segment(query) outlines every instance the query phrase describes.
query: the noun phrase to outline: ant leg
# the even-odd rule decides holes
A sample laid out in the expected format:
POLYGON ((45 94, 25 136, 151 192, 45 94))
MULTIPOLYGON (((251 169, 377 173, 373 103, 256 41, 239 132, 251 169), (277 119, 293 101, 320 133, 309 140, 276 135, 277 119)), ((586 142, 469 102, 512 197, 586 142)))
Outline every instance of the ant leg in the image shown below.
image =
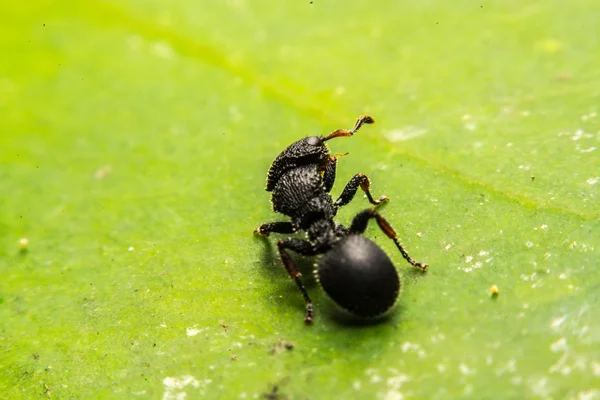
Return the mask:
POLYGON ((265 236, 269 236, 271 232, 286 234, 291 234, 296 231, 291 222, 272 222, 270 223, 265 223, 255 229, 253 233, 265 236))
POLYGON ((363 115, 358 118, 354 126, 351 130, 340 129, 333 132, 321 140, 326 141, 338 137, 346 137, 354 135, 361 127, 364 124, 371 124, 375 122, 373 118, 367 115, 363 115))
POLYGON ((357 214, 354 218, 351 225, 350 230, 353 233, 361 234, 365 231, 370 219, 375 218, 380 228, 389 238, 393 240, 403 257, 412 265, 425 271, 428 269, 428 264, 417 262, 409 256, 400 243, 397 237, 397 234, 390 224, 374 209, 367 209, 357 214))
POLYGON ((304 322, 311 325, 313 316, 313 307, 312 302, 305 288, 300 279, 301 274, 297 270, 291 257, 285 249, 290 249, 297 253, 308 256, 317 254, 308 241, 295 238, 287 238, 289 239, 279 240, 277 244, 281 258, 285 268, 290 276, 295 282, 304 297, 306 304, 306 312, 304 322))
POLYGON ((329 161, 326 166, 323 177, 323 186, 326 193, 330 192, 334 184, 336 176, 337 159, 336 156, 330 156, 329 161))
POLYGON ((323 179, 323 185, 325 192, 329 193, 331 190, 334 184, 336 176, 337 158, 345 156, 349 154, 347 153, 342 154, 338 153, 330 156, 324 170, 323 179))
POLYGON ((352 200, 356 193, 359 186, 366 194, 368 199, 371 204, 378 205, 385 201, 389 200, 386 195, 382 195, 378 200, 374 200, 370 192, 370 180, 365 174, 359 173, 354 176, 348 183, 344 189, 342 193, 335 203, 335 207, 339 208, 347 204, 352 200))

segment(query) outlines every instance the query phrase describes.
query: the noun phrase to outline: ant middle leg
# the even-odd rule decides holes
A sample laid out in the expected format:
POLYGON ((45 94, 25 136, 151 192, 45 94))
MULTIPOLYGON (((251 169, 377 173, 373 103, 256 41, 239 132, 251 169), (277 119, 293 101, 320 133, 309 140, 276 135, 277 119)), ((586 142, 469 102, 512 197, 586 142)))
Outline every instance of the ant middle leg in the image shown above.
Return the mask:
POLYGON ((402 246, 398 239, 397 234, 388 221, 383 218, 375 209, 368 209, 358 213, 354 218, 350 227, 350 232, 361 234, 366 230, 369 220, 374 218, 382 231, 391 239, 392 239, 404 258, 412 265, 426 272, 429 266, 425 263, 417 262, 409 256, 402 246))
POLYGON ((305 288, 300 279, 301 274, 298 271, 291 257, 285 249, 290 249, 297 253, 308 256, 315 255, 316 252, 308 241, 295 238, 289 238, 287 239, 279 240, 277 244, 281 258, 285 268, 290 276, 295 282, 304 297, 306 305, 306 312, 304 322, 311 325, 313 317, 313 307, 312 302, 305 288))
POLYGON ((289 234, 295 233, 296 231, 291 222, 272 222, 270 223, 265 223, 261 225, 254 230, 254 233, 264 236, 269 236, 272 232, 276 233, 289 234))
POLYGON ((359 187, 364 191, 368 199, 371 204, 378 205, 385 201, 389 200, 388 196, 383 195, 377 200, 374 199, 370 192, 370 180, 365 174, 359 173, 354 176, 347 184, 339 198, 334 203, 337 208, 341 207, 349 203, 354 197, 359 187))

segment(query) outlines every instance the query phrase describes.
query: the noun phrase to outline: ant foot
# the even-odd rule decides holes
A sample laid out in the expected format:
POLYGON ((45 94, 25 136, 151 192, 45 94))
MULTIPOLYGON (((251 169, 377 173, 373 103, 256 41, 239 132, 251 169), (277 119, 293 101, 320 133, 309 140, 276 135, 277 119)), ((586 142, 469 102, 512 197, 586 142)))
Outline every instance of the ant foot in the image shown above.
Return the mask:
POLYGON ((254 230, 254 233, 261 236, 269 236, 270 232, 267 230, 266 229, 265 225, 261 225, 254 230))
POLYGON ((424 272, 426 272, 428 269, 428 264, 422 263, 416 263, 415 266, 419 268, 424 272))
POLYGON ((376 203, 379 204, 386 202, 389 202, 390 200, 386 195, 382 195, 377 201, 376 203))

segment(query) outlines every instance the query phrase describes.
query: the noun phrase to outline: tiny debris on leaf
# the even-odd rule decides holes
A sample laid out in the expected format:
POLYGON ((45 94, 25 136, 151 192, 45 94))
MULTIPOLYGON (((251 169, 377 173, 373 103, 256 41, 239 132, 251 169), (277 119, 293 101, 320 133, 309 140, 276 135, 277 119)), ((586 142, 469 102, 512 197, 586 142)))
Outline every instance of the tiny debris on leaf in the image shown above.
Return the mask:
POLYGON ((289 342, 284 342, 283 345, 286 350, 292 350, 294 347, 293 343, 289 342))
POLYGON ((276 385, 274 385, 272 389, 269 393, 263 393, 262 395, 264 399, 269 400, 279 400, 283 398, 279 392, 279 387, 276 385))
POLYGON ((283 349, 290 351, 294 349, 294 344, 291 342, 283 340, 283 338, 279 338, 277 342, 273 344, 271 349, 270 352, 272 354, 276 354, 280 353, 283 349))
POLYGON ((493 284, 489 289, 492 296, 493 297, 497 297, 499 293, 499 290, 496 284, 493 284))
POLYGON ((24 237, 20 239, 19 238, 18 245, 19 243, 19 248, 21 252, 26 252, 28 249, 29 242, 28 238, 24 237))
POLYGON ((94 173, 94 177, 97 179, 102 179, 112 171, 112 167, 110 165, 106 165, 101 167, 94 173))

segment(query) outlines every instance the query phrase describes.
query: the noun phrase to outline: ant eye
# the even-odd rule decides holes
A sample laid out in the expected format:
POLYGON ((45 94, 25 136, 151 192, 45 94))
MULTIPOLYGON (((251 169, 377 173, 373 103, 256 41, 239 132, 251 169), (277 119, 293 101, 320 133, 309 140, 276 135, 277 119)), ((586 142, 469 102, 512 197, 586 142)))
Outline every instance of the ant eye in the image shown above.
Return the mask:
POLYGON ((322 140, 319 137, 315 136, 311 136, 306 139, 307 143, 314 146, 317 146, 322 144, 322 140))

